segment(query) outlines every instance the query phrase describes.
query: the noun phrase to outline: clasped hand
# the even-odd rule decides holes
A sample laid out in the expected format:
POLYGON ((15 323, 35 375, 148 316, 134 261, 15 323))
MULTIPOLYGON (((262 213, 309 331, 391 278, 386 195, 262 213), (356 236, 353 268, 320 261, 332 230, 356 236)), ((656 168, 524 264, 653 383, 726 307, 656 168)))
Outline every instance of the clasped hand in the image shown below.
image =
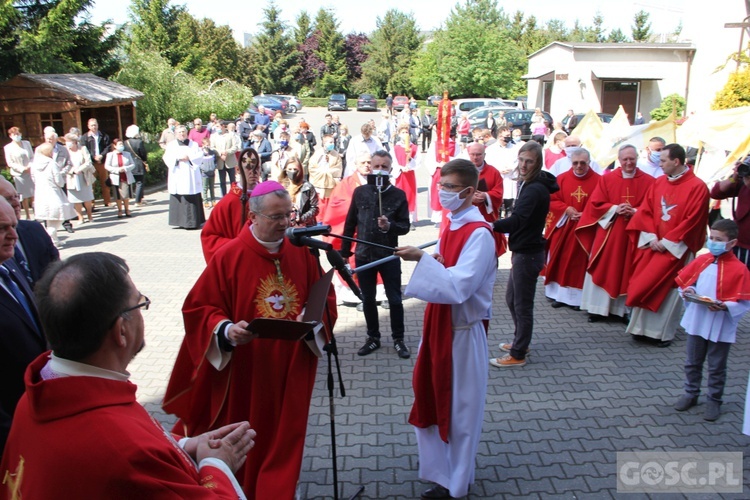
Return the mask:
POLYGON ((256 431, 251 428, 248 421, 230 424, 189 439, 184 444, 184 450, 198 463, 205 458, 216 458, 223 461, 234 473, 243 465, 250 450, 255 444, 256 431))

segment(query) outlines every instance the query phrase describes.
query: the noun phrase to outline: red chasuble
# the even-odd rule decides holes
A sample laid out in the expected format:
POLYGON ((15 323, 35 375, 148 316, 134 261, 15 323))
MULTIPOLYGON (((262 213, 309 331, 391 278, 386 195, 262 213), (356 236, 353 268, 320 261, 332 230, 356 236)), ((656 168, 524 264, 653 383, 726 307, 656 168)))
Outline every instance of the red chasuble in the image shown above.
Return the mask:
POLYGON ((706 238, 709 201, 709 193, 705 183, 690 170, 671 183, 666 176, 657 178, 633 217, 627 227, 627 231, 633 231, 636 242, 641 231, 655 234, 658 240, 665 239, 674 243, 684 242, 689 250, 679 259, 668 251, 662 252, 653 251, 648 246, 636 250, 631 278, 627 291, 627 307, 639 307, 656 313, 671 289, 675 288, 675 278, 678 272, 684 265, 688 252, 695 254, 702 248, 706 238))
MULTIPOLYGON (((406 195, 408 204, 408 211, 411 213, 417 211, 417 184, 415 171, 412 169, 408 171, 403 171, 395 181, 395 186, 404 191, 406 195)), ((415 158, 417 152, 417 148, 416 144, 410 143, 410 155, 408 159, 406 157, 406 151, 402 143, 397 143, 394 147, 394 152, 398 165, 404 167, 408 164, 409 160, 415 158)))
POLYGON ((204 465, 199 472, 192 460, 136 400, 136 387, 133 383, 86 376, 61 377, 44 380, 39 375, 50 357, 47 351, 29 365, 25 374, 26 391, 16 409, 13 424, 0 467, 0 473, 5 479, 0 488, 0 498, 48 499, 83 498, 97 499, 134 498, 153 499, 176 498, 193 499, 238 498, 230 479, 218 468, 204 465))
MULTIPOLYGON (((413 375, 413 386, 415 398, 408 422, 416 427, 423 428, 438 425, 441 439, 447 443, 450 426, 452 391, 452 342, 453 338, 451 308, 451 304, 442 304, 428 303, 425 311, 423 335, 413 375)), ((479 222, 471 222, 454 231, 445 231, 440 240, 440 252, 445 260, 444 264, 446 268, 455 266, 466 242, 475 230, 491 230, 486 223, 479 222)))
POLYGON ((639 169, 635 170, 634 177, 629 179, 623 178, 622 169, 618 168, 608 175, 602 176, 582 214, 575 232, 576 237, 588 255, 588 265, 587 272, 591 273, 593 283, 605 290, 613 299, 625 294, 630 278, 630 274, 637 241, 625 231, 630 219, 616 214, 607 228, 602 228, 598 222, 612 207, 625 203, 638 207, 655 179, 639 169))
MULTIPOLYGON (((354 190, 360 186, 360 176, 356 173, 344 178, 332 191, 328 205, 322 219, 323 225, 331 225, 331 233, 342 235, 346 218, 352 198, 354 190)), ((329 237, 323 237, 324 241, 331 242, 336 250, 341 250, 341 239, 329 237)), ((355 250, 354 243, 351 250, 353 254, 355 250)))
MULTIPOLYGON (((497 169, 489 164, 485 163, 483 168, 479 174, 479 180, 485 182, 487 187, 486 195, 490 198, 492 206, 492 211, 488 212, 487 207, 484 202, 476 204, 486 221, 487 220, 490 224, 499 218, 499 212, 503 202, 503 180, 501 175, 497 169)), ((495 239, 496 255, 498 257, 504 254, 507 249, 507 241, 505 235, 501 233, 493 232, 493 238, 495 239)))
POLYGON ((447 97, 447 92, 444 97, 439 103, 436 118, 436 158, 439 163, 445 163, 449 161, 454 149, 449 147, 451 141, 450 136, 451 122, 453 110, 452 103, 447 97))
POLYGON ((204 257, 207 263, 219 248, 236 237, 249 222, 247 217, 243 220, 242 213, 243 209, 241 200, 242 188, 233 182, 230 191, 215 205, 201 231, 201 241, 204 257))
MULTIPOLYGON (((319 279, 319 264, 306 248, 293 246, 285 238, 279 253, 270 254, 247 229, 217 252, 186 298, 183 313, 186 333, 175 364, 166 393, 163 408, 181 418, 173 428, 176 433, 198 434, 235 421, 248 420, 257 432, 256 444, 237 476, 249 498, 293 498, 300 471, 310 402, 318 361, 304 342, 266 339, 257 339, 234 349, 231 360, 222 371, 216 371, 206 358, 215 327, 227 318, 233 322, 261 317, 295 319, 307 302, 309 288, 319 279)), ((328 300, 331 322, 337 318, 335 295, 331 289, 328 300)))
POLYGON ((547 219, 548 223, 545 236, 548 240, 548 247, 549 257, 547 263, 545 285, 553 281, 563 287, 582 289, 585 275, 588 257, 586 252, 575 237, 575 231, 578 226, 579 221, 568 220, 561 228, 555 226, 563 216, 566 209, 571 206, 580 212, 584 210, 596 188, 601 176, 590 168, 582 178, 576 177, 572 169, 558 176, 556 180, 561 189, 552 195, 550 201, 550 211, 547 219))
POLYGON ((716 298, 723 302, 736 302, 742 300, 750 300, 750 270, 729 250, 718 257, 718 259, 709 253, 699 256, 677 273, 676 283, 680 288, 684 288, 695 285, 701 272, 717 259, 718 268, 716 290, 716 298))

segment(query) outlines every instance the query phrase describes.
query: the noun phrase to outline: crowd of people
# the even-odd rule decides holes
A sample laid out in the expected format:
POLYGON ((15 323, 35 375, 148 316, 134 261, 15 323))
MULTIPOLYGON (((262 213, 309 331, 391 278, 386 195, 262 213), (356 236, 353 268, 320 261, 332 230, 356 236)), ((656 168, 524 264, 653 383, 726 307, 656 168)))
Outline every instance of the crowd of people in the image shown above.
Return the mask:
POLYGON ((136 126, 128 128, 125 141, 108 138, 93 120, 85 137, 70 131, 61 145, 54 130, 45 130, 45 142, 33 150, 14 126, 6 154, 16 185, 0 181, 0 304, 10 312, 0 319, 0 327, 17 335, 2 350, 5 386, 1 399, 3 462, 15 491, 29 497, 72 487, 77 468, 107 463, 106 471, 90 482, 94 495, 120 491, 177 492, 184 497, 294 498, 300 472, 310 403, 319 355, 307 342, 291 342, 277 331, 301 321, 314 298, 326 311, 315 325, 315 333, 330 341, 337 318, 337 303, 360 303, 367 327, 359 356, 369 356, 382 346, 377 304, 389 310, 393 349, 401 360, 412 355, 405 341, 403 295, 428 302, 413 378, 414 402, 408 421, 416 428, 420 478, 435 483, 420 496, 429 499, 463 497, 471 486, 481 433, 490 365, 504 370, 524 367, 532 350, 536 285, 542 274, 549 307, 587 311, 589 322, 618 320, 635 339, 666 348, 681 324, 688 336, 684 391, 673 407, 684 412, 697 404, 706 362, 708 387, 704 419, 719 419, 729 351, 742 315, 750 308, 750 163, 738 163, 732 176, 709 189, 694 173, 681 146, 653 136, 643 152, 631 144, 621 145, 614 165, 597 166, 580 138, 564 130, 533 129, 527 143, 499 117, 490 116, 483 126, 468 131, 445 94, 434 116, 411 105, 399 114, 387 108, 379 125, 368 121, 353 138, 335 115, 326 115, 317 138, 307 122, 246 113, 236 121, 195 119, 190 130, 171 119, 159 138, 168 172, 169 225, 199 230, 206 267, 182 305, 185 335, 169 380, 162 408, 179 419, 170 433, 164 432, 135 401, 126 366, 145 345, 142 311, 151 303, 133 284, 124 261, 110 254, 90 253, 59 261, 57 232, 66 220, 92 221, 93 183, 107 184, 105 204, 115 201, 119 217, 130 217, 129 198, 141 201, 145 150, 136 126), (291 238, 288 228, 311 228, 321 223, 345 238, 324 238, 323 247, 351 260, 362 296, 343 270, 324 298, 313 291, 324 276, 317 258, 291 238), (512 253, 505 300, 514 325, 514 337, 498 345, 501 355, 491 357, 488 339, 498 258, 508 250, 512 253), (429 172, 428 217, 441 231, 435 252, 398 244, 418 220, 416 167, 421 164, 429 172), (708 223, 709 198, 738 198, 735 219, 708 223), (52 436, 84 426, 97 429, 72 445, 47 448, 52 436), (418 263, 402 292, 401 259, 418 263), (118 445, 93 447, 111 433, 128 434, 118 445), (48 231, 29 220, 31 206, 48 231), (221 197, 214 193, 217 170, 221 197), (51 436, 36 443, 27 436, 51 436))

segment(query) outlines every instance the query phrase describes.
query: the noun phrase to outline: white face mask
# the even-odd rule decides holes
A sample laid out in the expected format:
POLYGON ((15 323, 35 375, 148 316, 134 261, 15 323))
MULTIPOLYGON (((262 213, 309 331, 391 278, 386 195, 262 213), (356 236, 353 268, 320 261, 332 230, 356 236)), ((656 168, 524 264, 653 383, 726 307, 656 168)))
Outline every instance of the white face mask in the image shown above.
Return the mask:
POLYGON ((21 142, 22 138, 22 135, 18 134, 20 135, 13 135, 12 134, 11 139, 16 142, 21 142))
POLYGON ((445 209, 450 211, 454 211, 461 207, 465 199, 459 198, 460 194, 468 188, 464 188, 464 189, 458 192, 452 192, 444 190, 439 190, 439 199, 441 206, 445 209))
POLYGON ((580 148, 576 146, 571 146, 573 147, 565 147, 564 149, 567 157, 570 158, 574 151, 580 148))
POLYGON ((71 148, 72 147, 74 143, 72 142, 70 142, 66 141, 65 144, 67 148, 71 148))

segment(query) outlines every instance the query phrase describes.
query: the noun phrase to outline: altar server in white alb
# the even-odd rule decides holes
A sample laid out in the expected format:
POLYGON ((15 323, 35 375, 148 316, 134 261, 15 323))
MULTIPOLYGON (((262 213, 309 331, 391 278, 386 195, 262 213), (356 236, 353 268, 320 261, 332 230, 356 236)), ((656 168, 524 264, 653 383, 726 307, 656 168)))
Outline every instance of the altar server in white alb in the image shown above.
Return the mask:
POLYGON ((442 233, 436 253, 431 256, 416 247, 398 248, 396 254, 405 260, 419 261, 404 294, 428 301, 424 321, 424 330, 413 379, 415 398, 409 421, 415 427, 419 452, 419 477, 437 484, 421 494, 421 498, 433 499, 465 496, 474 480, 476 454, 481 435, 488 374, 486 325, 490 317, 497 262, 491 228, 472 201, 477 188, 478 170, 469 160, 457 159, 442 166, 439 186, 439 196, 442 207, 450 212, 450 227, 442 233))

